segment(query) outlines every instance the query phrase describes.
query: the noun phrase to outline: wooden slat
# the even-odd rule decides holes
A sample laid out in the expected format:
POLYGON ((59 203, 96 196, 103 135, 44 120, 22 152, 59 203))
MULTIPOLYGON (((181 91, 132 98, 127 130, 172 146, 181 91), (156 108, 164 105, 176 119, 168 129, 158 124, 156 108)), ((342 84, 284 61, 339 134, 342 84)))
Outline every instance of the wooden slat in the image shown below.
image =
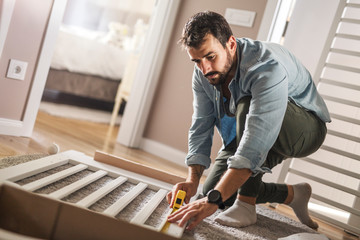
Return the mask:
POLYGON ((0 183, 6 180, 14 182, 34 175, 48 170, 68 163, 69 162, 69 158, 74 157, 78 157, 85 156, 83 153, 71 150, 57 155, 53 155, 42 158, 24 163, 14 166, 2 169, 0 169, 0 183))
POLYGON ((141 210, 141 211, 137 213, 137 214, 130 222, 132 223, 141 225, 145 223, 145 222, 156 208, 161 202, 165 197, 168 192, 167 190, 161 189, 151 198, 151 199, 141 210))
POLYGON ((332 53, 336 53, 346 55, 358 57, 360 57, 360 52, 356 51, 347 50, 338 48, 331 48, 330 51, 332 53))
POLYGON ((322 162, 319 161, 309 157, 304 157, 306 158, 301 158, 298 160, 302 160, 313 164, 318 166, 323 167, 330 170, 343 174, 347 176, 353 177, 360 180, 360 173, 356 172, 354 172, 341 168, 335 166, 322 162))
POLYGON ((325 100, 325 102, 328 108, 332 118, 334 114, 334 117, 341 120, 350 122, 356 124, 359 122, 357 113, 359 108, 354 106, 344 104, 329 100, 325 100))
POLYGON ((360 26, 359 24, 351 23, 341 22, 339 26, 338 30, 335 36, 343 36, 349 38, 348 36, 360 36, 360 26))
POLYGON ((332 119, 336 119, 351 123, 355 124, 360 125, 360 120, 358 119, 351 118, 336 114, 331 113, 330 115, 332 119))
POLYGON ((339 33, 338 32, 335 36, 339 38, 342 38, 356 40, 360 40, 360 36, 351 34, 339 33))
POLYGON ((360 24, 360 20, 356 19, 348 18, 341 18, 341 22, 345 22, 350 23, 360 24))
POLYGON ((109 193, 126 181, 127 181, 127 178, 123 177, 120 176, 112 181, 101 188, 92 193, 75 204, 86 208, 89 207, 97 201, 102 198, 109 193))
POLYGON ((360 142, 360 138, 358 137, 343 133, 338 131, 333 131, 335 130, 328 129, 327 131, 327 135, 328 134, 342 138, 353 141, 358 142, 360 142))
POLYGON ((169 183, 174 184, 185 181, 185 178, 176 175, 157 169, 137 163, 131 161, 123 158, 102 152, 98 151, 96 151, 94 156, 94 160, 108 164, 126 170, 147 176, 156 179, 169 183))
POLYGON ((336 81, 345 83, 358 86, 360 85, 360 74, 358 73, 351 72, 333 68, 325 67, 322 74, 321 78, 323 78, 336 81))
POLYGON ((356 73, 360 73, 360 69, 358 68, 351 67, 337 64, 329 63, 325 63, 325 67, 337 69, 347 71, 356 73))
POLYGON ((107 173, 106 171, 100 170, 88 176, 87 176, 84 178, 62 188, 54 192, 49 194, 49 196, 57 199, 61 199, 78 190, 106 175, 107 173))
POLYGON ((323 83, 329 84, 335 86, 343 87, 344 88, 348 88, 354 90, 360 91, 360 85, 355 85, 346 83, 333 80, 321 78, 320 81, 323 83))
POLYGON ((358 192, 358 191, 339 184, 334 183, 327 180, 322 179, 306 173, 291 168, 290 167, 289 172, 317 182, 334 188, 339 190, 342 191, 349 193, 358 197, 360 197, 360 192, 358 192))
POLYGON ((359 90, 345 87, 342 87, 335 85, 323 82, 320 85, 319 83, 318 89, 320 93, 325 95, 332 96, 336 95, 336 97, 349 101, 355 102, 359 102, 360 100, 360 92, 359 90))
POLYGON ((320 146, 322 147, 320 148, 330 152, 336 153, 336 154, 344 156, 350 158, 360 161, 360 156, 356 154, 351 153, 346 151, 334 148, 335 147, 328 146, 324 144, 324 145, 320 146))
POLYGON ((61 159, 58 161, 49 161, 44 163, 37 160, 26 163, 11 167, 2 169, 0 171, 0 183, 6 180, 15 182, 22 179, 41 173, 54 168, 68 163, 68 159, 61 159))
POLYGON ((335 37, 333 41, 332 48, 329 50, 332 52, 337 52, 341 54, 353 55, 354 56, 359 56, 360 50, 360 36, 344 35, 343 33, 342 35, 338 34, 336 38, 335 37), (342 49, 343 51, 343 52, 341 51, 342 49))
POLYGON ((347 5, 347 7, 360 8, 360 4, 356 3, 347 3, 346 7, 347 5))
POLYGON ((360 102, 351 101, 342 99, 343 98, 333 97, 329 95, 323 94, 322 95, 323 99, 328 100, 339 103, 352 106, 355 107, 360 108, 360 102))
POLYGON ((360 210, 352 208, 338 202, 336 202, 332 200, 321 196, 316 194, 312 193, 311 198, 312 198, 335 207, 341 209, 350 213, 352 213, 358 216, 360 216, 360 210))
POLYGON ((360 69, 360 57, 341 54, 329 52, 329 54, 326 63, 334 64, 342 66, 349 67, 356 69, 360 69))
POLYGON ((323 220, 329 223, 339 227, 346 230, 348 232, 350 232, 357 236, 360 234, 360 228, 355 226, 350 225, 346 223, 342 222, 330 217, 315 211, 309 210, 310 214, 315 217, 323 220))
POLYGON ((147 187, 147 184, 141 183, 140 183, 132 189, 126 194, 113 204, 104 211, 103 213, 110 216, 114 217, 124 208, 134 199, 147 187))
POLYGON ((60 180, 65 178, 76 173, 86 169, 88 167, 87 166, 83 164, 79 164, 77 165, 46 177, 39 179, 35 181, 22 186, 25 189, 29 191, 34 191, 40 188, 60 180))
POLYGON ((347 4, 344 10, 344 16, 345 18, 358 19, 360 20, 360 10, 358 6, 360 4, 347 4))

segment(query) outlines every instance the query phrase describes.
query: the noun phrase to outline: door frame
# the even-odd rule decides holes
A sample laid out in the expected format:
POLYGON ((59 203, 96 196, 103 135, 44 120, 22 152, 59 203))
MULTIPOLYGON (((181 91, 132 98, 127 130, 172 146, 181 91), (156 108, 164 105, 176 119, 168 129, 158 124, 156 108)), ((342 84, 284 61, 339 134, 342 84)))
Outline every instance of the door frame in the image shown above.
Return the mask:
POLYGON ((150 23, 150 27, 143 47, 143 51, 139 59, 139 63, 134 78, 131 92, 123 116, 120 129, 116 141, 128 147, 133 147, 135 148, 140 146, 150 109, 164 61, 168 45, 170 41, 171 34, 180 4, 180 0, 158 0, 155 4, 152 17, 150 23))
POLYGON ((30 137, 32 133, 35 123, 47 77, 58 32, 66 6, 67 0, 54 0, 42 44, 41 51, 38 58, 35 71, 34 76, 25 108, 22 120, 15 120, 3 118, 0 118, 0 133, 5 135, 20 136, 30 137))

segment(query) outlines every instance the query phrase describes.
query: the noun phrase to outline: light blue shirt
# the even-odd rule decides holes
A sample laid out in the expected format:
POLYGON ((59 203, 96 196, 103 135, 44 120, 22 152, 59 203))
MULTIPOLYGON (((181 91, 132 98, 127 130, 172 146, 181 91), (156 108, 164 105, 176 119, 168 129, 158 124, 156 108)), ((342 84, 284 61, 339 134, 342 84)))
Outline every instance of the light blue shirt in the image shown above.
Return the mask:
MULTIPOLYGON (((310 74, 307 70, 294 55, 280 45, 272 43, 256 41, 241 37, 237 40, 237 70, 229 85, 231 96, 229 104, 230 113, 235 114, 237 102, 245 96, 251 96, 250 108, 246 118, 245 129, 235 155, 228 159, 228 168, 248 168, 255 174, 259 172, 269 172, 269 169, 261 168, 270 149, 273 145, 279 133, 287 106, 289 100, 309 111, 314 112, 323 122, 330 122, 330 115, 323 100, 317 91, 310 74)), ((192 124, 189 131, 189 138, 188 153, 186 160, 186 165, 199 164, 208 168, 211 162, 210 155, 215 125, 225 146, 233 140, 236 133, 229 134, 229 129, 236 132, 236 125, 235 118, 225 120, 226 115, 220 100, 221 95, 220 91, 209 83, 200 70, 195 66, 192 80, 193 98, 193 109, 192 124), (228 123, 226 127, 222 126, 224 120, 228 123)))

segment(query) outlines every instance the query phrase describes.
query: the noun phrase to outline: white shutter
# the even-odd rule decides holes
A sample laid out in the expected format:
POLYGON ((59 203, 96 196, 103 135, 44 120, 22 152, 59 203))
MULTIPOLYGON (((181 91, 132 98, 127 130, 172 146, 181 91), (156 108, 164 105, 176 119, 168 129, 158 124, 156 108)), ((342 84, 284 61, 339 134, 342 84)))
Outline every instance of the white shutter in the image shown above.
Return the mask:
POLYGON ((327 124, 328 133, 322 147, 315 153, 305 158, 292 160, 290 165, 286 172, 285 182, 290 184, 305 181, 312 185, 313 192, 309 208, 312 215, 336 225, 352 233, 360 234, 360 105, 360 0, 349 0, 339 5, 339 18, 334 20, 333 30, 328 37, 328 46, 325 46, 320 66, 313 80, 318 83, 318 89, 325 101, 331 114, 332 122, 327 124))

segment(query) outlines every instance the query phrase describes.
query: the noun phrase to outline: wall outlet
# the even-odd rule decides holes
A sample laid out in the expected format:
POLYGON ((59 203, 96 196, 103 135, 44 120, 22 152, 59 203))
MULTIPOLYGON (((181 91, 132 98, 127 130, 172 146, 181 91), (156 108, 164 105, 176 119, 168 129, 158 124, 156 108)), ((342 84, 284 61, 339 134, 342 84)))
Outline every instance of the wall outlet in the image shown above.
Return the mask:
POLYGON ((13 59, 11 59, 10 62, 7 74, 7 78, 15 79, 20 80, 24 80, 28 63, 26 62, 21 61, 13 59))
POLYGON ((243 10, 237 9, 227 8, 225 12, 225 18, 228 22, 229 24, 247 27, 252 27, 256 14, 256 12, 243 10))

